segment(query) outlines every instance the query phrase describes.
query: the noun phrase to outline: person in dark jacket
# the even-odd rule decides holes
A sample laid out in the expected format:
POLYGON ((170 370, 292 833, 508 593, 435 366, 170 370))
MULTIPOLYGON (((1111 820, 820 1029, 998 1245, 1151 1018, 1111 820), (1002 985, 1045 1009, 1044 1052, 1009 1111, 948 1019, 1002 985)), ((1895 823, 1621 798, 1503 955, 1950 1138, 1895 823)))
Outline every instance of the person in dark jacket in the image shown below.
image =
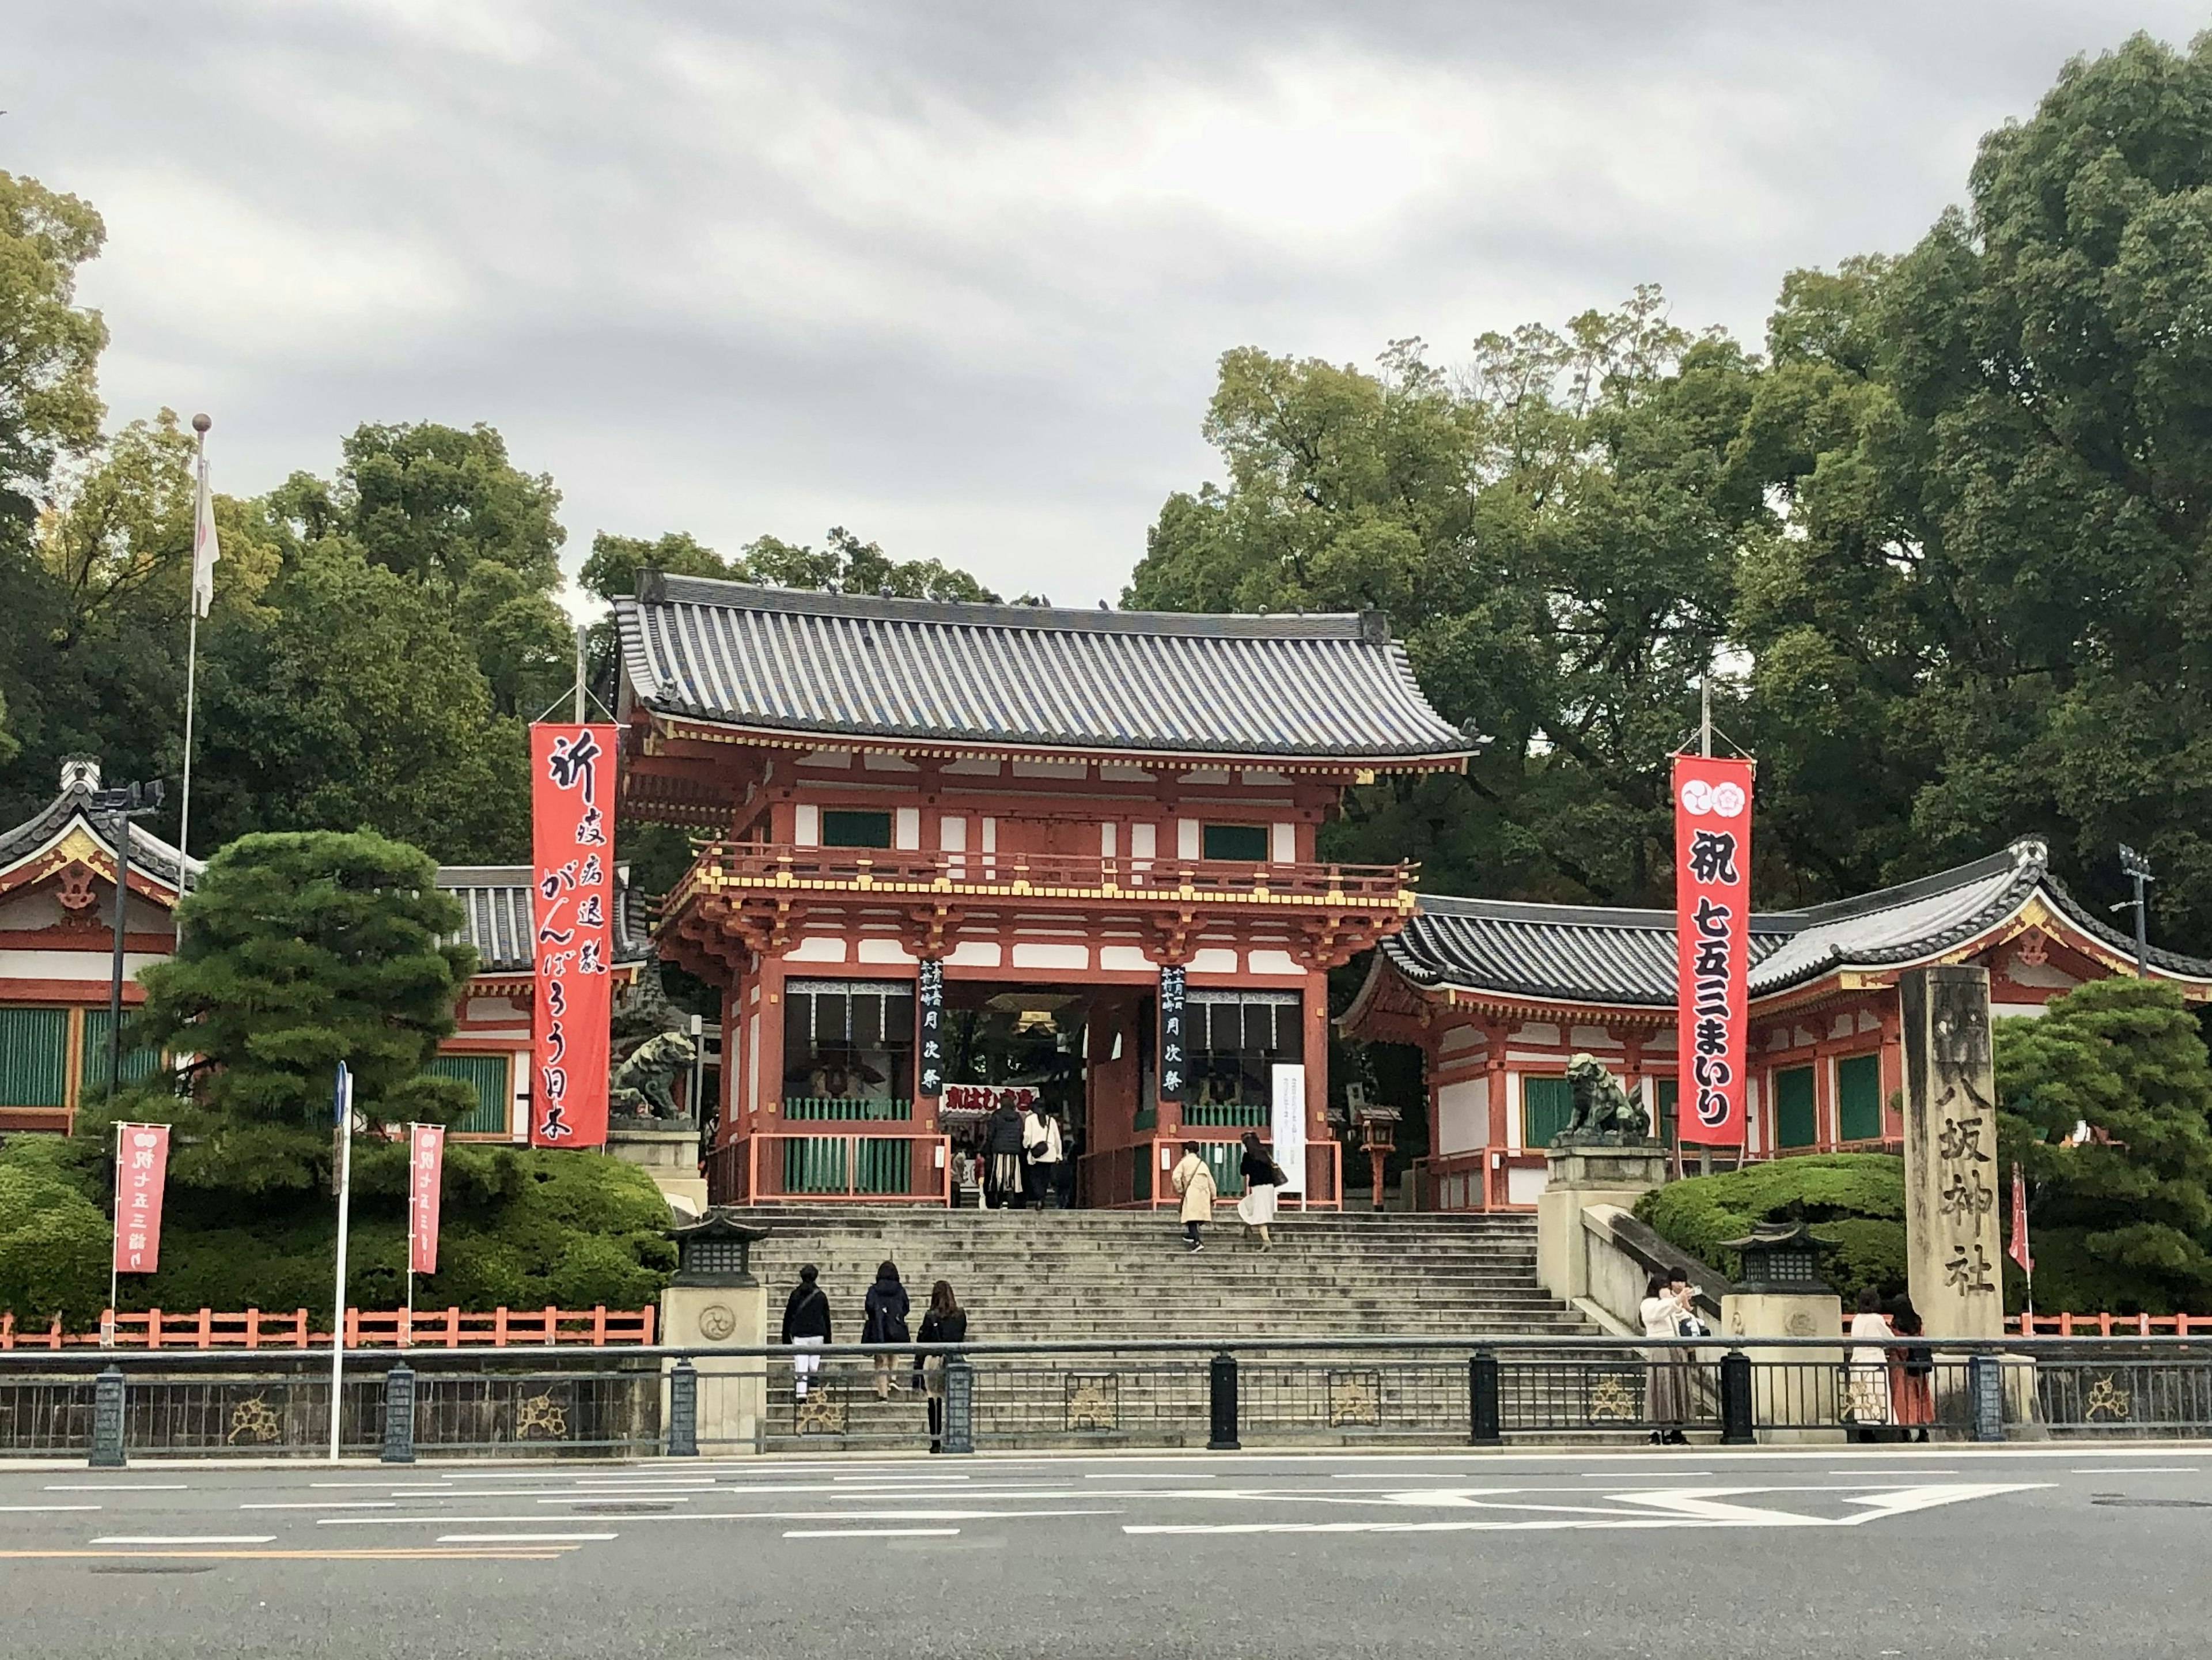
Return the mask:
POLYGON ((1024 1114, 1009 1100, 1003 1098, 987 1121, 985 1189, 987 1207, 1019 1207, 1024 1197, 1024 1114))
MULTIPOLYGON (((799 1269, 799 1282, 787 1300, 781 1329, 781 1342, 799 1349, 818 1349, 831 1342, 832 1329, 829 1298, 817 1285, 818 1268, 809 1263, 799 1269)), ((793 1358, 793 1400, 805 1399, 810 1379, 820 1365, 819 1355, 797 1353, 793 1358)))
MULTIPOLYGON (((932 1288, 929 1305, 922 1321, 918 1341, 923 1344, 957 1344, 968 1341, 968 1315, 958 1306, 950 1283, 940 1279, 932 1288)), ((922 1358, 917 1371, 927 1394, 931 1453, 940 1452, 943 1431, 945 1356, 932 1355, 922 1358)))
POLYGON ((1249 1233, 1256 1232, 1263 1250, 1272 1250, 1271 1227, 1276 1216, 1278 1194, 1288 1179, 1255 1132, 1247 1131, 1242 1138, 1241 1172, 1246 1191, 1237 1206, 1238 1213, 1249 1233))
MULTIPOLYGON (((895 1263, 888 1259, 879 1265, 876 1279, 866 1295, 863 1344, 904 1343, 912 1341, 908 1324, 909 1300, 895 1263)), ((875 1355, 875 1388, 878 1399, 885 1399, 894 1385, 893 1369, 896 1357, 886 1353, 875 1355)))

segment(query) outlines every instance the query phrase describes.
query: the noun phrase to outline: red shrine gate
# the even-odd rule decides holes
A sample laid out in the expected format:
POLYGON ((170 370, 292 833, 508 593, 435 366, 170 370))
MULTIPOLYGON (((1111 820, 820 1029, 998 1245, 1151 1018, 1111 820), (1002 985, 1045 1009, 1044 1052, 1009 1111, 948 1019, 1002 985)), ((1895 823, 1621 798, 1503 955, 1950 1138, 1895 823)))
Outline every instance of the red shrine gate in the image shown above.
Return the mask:
POLYGON ((1099 1206, 1169 1202, 1164 1173, 1182 1139, 1205 1141, 1225 1193, 1237 1191, 1234 1144, 1248 1128, 1267 1131, 1276 1068, 1304 1067, 1308 1203, 1338 1203, 1341 1174, 1327 1122, 1326 970, 1403 927, 1414 910, 1411 870, 1318 863, 1314 837, 1347 787, 1386 770, 1460 767, 1470 746, 1425 703, 1382 616, 1211 617, 933 603, 799 592, 649 574, 617 610, 623 638, 623 813, 707 832, 695 863, 663 905, 659 949, 723 991, 724 1093, 708 1183, 720 1203, 805 1198, 945 1201, 952 1192, 977 1108, 994 1085, 1036 1091, 1079 1135, 1083 1201, 1099 1206), (1183 1031, 1182 1053, 1162 1031, 1162 970, 1182 970, 1183 1031), (935 1012, 943 1075, 925 1064, 920 1038, 935 1012))

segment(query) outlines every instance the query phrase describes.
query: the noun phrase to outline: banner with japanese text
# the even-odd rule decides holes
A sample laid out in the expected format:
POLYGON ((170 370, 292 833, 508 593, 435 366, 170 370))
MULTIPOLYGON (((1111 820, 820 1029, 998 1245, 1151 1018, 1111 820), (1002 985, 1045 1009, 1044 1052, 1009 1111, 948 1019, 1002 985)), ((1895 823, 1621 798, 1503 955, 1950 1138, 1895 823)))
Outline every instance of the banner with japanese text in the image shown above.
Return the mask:
POLYGON ((434 1275, 437 1270, 444 1127, 434 1124, 416 1123, 410 1127, 410 1182, 409 1251, 410 1272, 434 1275))
POLYGON ((1747 1137, 1748 929, 1753 763, 1747 759, 1680 755, 1674 760, 1674 863, 1678 940, 1678 1139, 1694 1145, 1742 1146, 1747 1137))
POLYGON ((607 1131, 613 909, 616 901, 612 848, 616 746, 619 733, 615 726, 541 721, 531 727, 535 991, 530 1137, 532 1146, 578 1147, 604 1146, 607 1131))
POLYGON ((1188 1004, 1187 970, 1182 966, 1163 966, 1159 971, 1157 1097, 1159 1101, 1180 1103, 1185 1096, 1188 1066, 1185 1044, 1185 1021, 1188 1004))
POLYGON ((153 1274, 159 1268, 161 1221, 170 1129, 166 1124, 118 1123, 117 1202, 114 1223, 113 1268, 118 1274, 153 1274))

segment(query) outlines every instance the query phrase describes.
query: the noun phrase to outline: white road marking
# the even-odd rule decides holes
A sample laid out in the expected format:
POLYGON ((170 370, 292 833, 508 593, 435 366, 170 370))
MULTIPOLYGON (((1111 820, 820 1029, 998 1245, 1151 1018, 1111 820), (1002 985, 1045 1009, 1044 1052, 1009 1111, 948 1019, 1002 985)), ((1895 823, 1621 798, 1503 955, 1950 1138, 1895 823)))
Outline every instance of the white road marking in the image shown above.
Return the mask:
POLYGON ((973 1481, 973 1476, 830 1476, 830 1481, 864 1481, 871 1487, 933 1487, 942 1481, 973 1481))
POLYGON ((272 1542, 275 1535, 114 1535, 94 1538, 90 1543, 101 1546, 252 1545, 272 1542))
MULTIPOLYGON (((1085 1473, 1083 1480, 1144 1480, 1198 1481, 1219 1479, 1212 1473, 1187 1473, 1173 1471, 1147 1473, 1137 1472, 1116 1473, 1085 1473)), ((1352 1477, 1340 1475, 1335 1479, 1396 1479, 1376 1477, 1352 1477)))
POLYGON ((787 1539, 822 1539, 897 1537, 945 1537, 957 1536, 961 1531, 958 1528, 880 1529, 787 1530, 781 1535, 787 1539))
POLYGON ((1589 1481, 1607 1481, 1653 1479, 1670 1481, 1686 1477, 1710 1477, 1715 1474, 1710 1470, 1659 1468, 1644 1471, 1582 1472, 1582 1479, 1589 1481))
MULTIPOLYGON (((933 1521, 1036 1518, 1123 1514, 1120 1509, 1008 1510, 932 1510, 928 1509, 785 1511, 702 1511, 624 1518, 637 1523, 697 1522, 713 1520, 873 1521, 933 1521)), ((321 1517, 318 1526, 400 1524, 509 1523, 540 1523, 548 1518, 538 1516, 455 1516, 427 1514, 369 1517, 321 1517)))
MULTIPOLYGON (((608 1496, 597 1494, 579 1496, 568 1495, 536 1498, 535 1502, 539 1505, 568 1505, 594 1504, 648 1502, 672 1505, 690 1501, 689 1494, 662 1494, 651 1496, 635 1494, 608 1496)), ((508 1493, 499 1495, 504 1499, 527 1495, 508 1493)))
POLYGON ((1741 1487, 1661 1493, 1640 1490, 1606 1495, 1619 1503, 1658 1508, 1662 1515, 1589 1511, 1588 1508, 1477 1505, 1484 1509, 1575 1510, 1584 1513, 1491 1520, 1401 1522, 1263 1522, 1225 1523, 1124 1524, 1122 1531, 1130 1535, 1447 1532, 1492 1530, 1610 1530, 1730 1527, 1853 1527, 1885 1517, 1978 1499, 2048 1488, 2048 1483, 1935 1485, 1852 1497, 1847 1502, 1867 1507, 1856 1516, 1818 1517, 1725 1502, 1729 1497, 1774 1492, 1830 1491, 1833 1489, 1741 1487))
POLYGON ((44 1490, 49 1492, 156 1492, 188 1490, 186 1483, 172 1484, 86 1483, 82 1484, 46 1484, 44 1490))
POLYGON ((242 1511, 316 1510, 322 1511, 369 1508, 396 1509, 396 1502, 388 1500, 368 1500, 364 1501, 243 1502, 239 1507, 242 1511))
POLYGON ((620 1536, 615 1532, 566 1532, 561 1533, 454 1534, 440 1535, 436 1541, 441 1544, 465 1543, 572 1542, 611 1541, 620 1536))
POLYGON ((1899 1467, 1895 1468, 1869 1467, 1856 1469, 1845 1468, 1827 1470, 1825 1474, 1840 1477, 1956 1475, 1957 1469, 1939 1468, 1899 1467))
POLYGON ((2077 1468, 2069 1472, 2073 1474, 2110 1475, 2186 1474, 2203 1474, 2203 1467, 2136 1467, 2118 1466, 2077 1468))

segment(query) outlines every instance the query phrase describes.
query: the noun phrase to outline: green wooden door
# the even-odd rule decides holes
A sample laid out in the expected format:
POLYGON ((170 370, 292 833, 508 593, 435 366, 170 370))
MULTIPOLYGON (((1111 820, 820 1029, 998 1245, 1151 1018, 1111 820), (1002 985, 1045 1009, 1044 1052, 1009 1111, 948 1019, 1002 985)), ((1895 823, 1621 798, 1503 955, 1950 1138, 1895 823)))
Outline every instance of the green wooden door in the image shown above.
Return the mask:
POLYGON ((1679 1137, 1678 1112, 1679 1092, 1678 1079, 1663 1078, 1655 1080, 1655 1094, 1657 1109, 1657 1132, 1662 1146, 1674 1146, 1679 1137))
MULTIPOLYGON (((105 1096, 107 1084, 109 1016, 106 1009, 91 1009, 84 1011, 80 1067, 80 1103, 88 1104, 105 1096)), ((144 1049, 126 1049, 120 1057, 119 1073, 124 1085, 143 1081, 158 1073, 161 1059, 157 1050, 144 1049)), ((126 1012, 125 1022, 127 1035, 130 1015, 126 1012)))
POLYGON ((1844 1058, 1837 1063, 1838 1139, 1846 1141, 1879 1139, 1884 1132, 1879 1055, 1869 1055, 1844 1058))
POLYGON ((1811 1066, 1783 1069, 1774 1073, 1777 1148, 1791 1149, 1815 1146, 1817 1140, 1814 1073, 1811 1066))
POLYGON ((459 1080, 475 1090, 478 1105, 468 1116, 451 1127, 455 1134, 509 1134, 511 1128, 512 1099, 508 1056, 503 1054, 486 1055, 442 1055, 433 1057, 425 1068, 428 1074, 459 1080))
POLYGON ((0 1008, 0 1106, 61 1107, 65 1104, 68 1013, 64 1009, 0 1008))
POLYGON ((1572 1117, 1572 1087, 1565 1077, 1524 1075, 1522 1079, 1522 1147, 1532 1152, 1547 1147, 1554 1137, 1565 1129, 1572 1117))

